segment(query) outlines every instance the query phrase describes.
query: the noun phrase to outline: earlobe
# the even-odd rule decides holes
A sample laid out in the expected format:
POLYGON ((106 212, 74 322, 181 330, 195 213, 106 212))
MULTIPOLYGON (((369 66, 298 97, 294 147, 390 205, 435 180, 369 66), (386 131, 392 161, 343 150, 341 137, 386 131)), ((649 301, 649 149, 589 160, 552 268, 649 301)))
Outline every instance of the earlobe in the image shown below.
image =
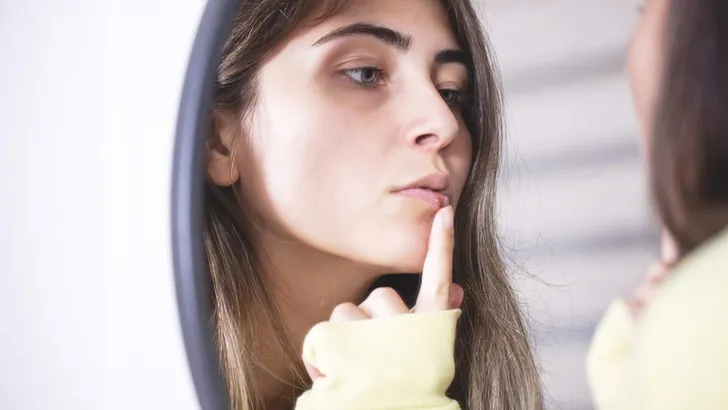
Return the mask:
POLYGON ((239 180, 240 172, 235 161, 236 143, 236 131, 238 127, 234 126, 234 116, 215 110, 214 109, 212 117, 212 124, 209 137, 206 142, 206 168, 207 178, 216 185, 224 187, 228 187, 233 185, 239 180))

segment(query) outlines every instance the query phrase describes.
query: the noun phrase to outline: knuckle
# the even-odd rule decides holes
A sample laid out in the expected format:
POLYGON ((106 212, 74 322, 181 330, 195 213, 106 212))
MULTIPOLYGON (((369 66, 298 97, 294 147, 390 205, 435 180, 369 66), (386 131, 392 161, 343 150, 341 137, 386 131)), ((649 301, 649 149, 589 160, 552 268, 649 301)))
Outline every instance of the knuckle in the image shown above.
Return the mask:
POLYGON ((373 290, 369 296, 369 300, 374 301, 381 301, 392 300, 399 297, 399 295, 393 288, 389 287, 381 287, 373 290))
POLYGON ((352 303, 347 302, 338 305, 332 310, 331 318, 338 318, 347 317, 351 316, 352 312, 356 312, 359 308, 352 303))

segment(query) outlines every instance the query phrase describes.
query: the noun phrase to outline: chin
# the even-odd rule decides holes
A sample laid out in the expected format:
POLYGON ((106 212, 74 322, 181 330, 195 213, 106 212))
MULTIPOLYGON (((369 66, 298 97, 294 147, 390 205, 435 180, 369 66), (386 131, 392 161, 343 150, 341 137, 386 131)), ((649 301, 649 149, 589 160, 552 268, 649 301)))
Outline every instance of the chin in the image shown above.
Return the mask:
POLYGON ((339 248, 340 252, 335 252, 343 255, 347 258, 372 267, 380 274, 421 273, 428 250, 428 245, 432 224, 433 212, 414 212, 408 209, 409 212, 393 212, 384 218, 373 218, 369 220, 360 220, 357 226, 344 232, 339 238, 346 238, 335 245, 345 245, 345 249, 339 248))
POLYGON ((383 240, 379 245, 382 246, 382 254, 386 259, 384 265, 388 267, 391 273, 421 273, 428 250, 429 231, 429 227, 426 229, 405 230, 398 232, 391 232, 386 241, 383 240))

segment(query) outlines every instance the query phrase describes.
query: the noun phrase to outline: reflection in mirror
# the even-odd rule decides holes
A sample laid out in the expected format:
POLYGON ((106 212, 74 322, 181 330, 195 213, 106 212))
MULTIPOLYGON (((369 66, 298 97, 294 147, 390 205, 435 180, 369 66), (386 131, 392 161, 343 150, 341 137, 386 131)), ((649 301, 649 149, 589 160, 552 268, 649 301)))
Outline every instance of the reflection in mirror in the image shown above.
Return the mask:
POLYGON ((361 304, 376 287, 392 287, 410 308, 416 301, 436 211, 451 205, 455 212, 452 280, 464 289, 461 323, 455 340, 456 372, 449 394, 465 408, 492 407, 515 409, 540 408, 540 384, 519 308, 497 246, 494 213, 494 191, 502 137, 498 74, 477 14, 468 0, 442 2, 437 0, 309 1, 258 0, 241 1, 218 68, 205 153, 204 248, 212 285, 211 307, 215 339, 232 409, 290 409, 300 393, 310 388, 310 377, 301 359, 303 339, 314 324, 328 320, 335 308, 345 303, 361 304))

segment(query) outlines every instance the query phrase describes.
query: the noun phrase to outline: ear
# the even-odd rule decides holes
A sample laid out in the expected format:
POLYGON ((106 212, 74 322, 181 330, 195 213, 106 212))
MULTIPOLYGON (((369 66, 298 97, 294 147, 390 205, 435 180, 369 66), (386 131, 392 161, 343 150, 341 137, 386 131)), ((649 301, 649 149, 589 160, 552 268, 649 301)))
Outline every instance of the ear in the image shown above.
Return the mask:
POLYGON ((206 142, 206 169, 207 177, 216 185, 224 187, 228 187, 234 185, 239 179, 240 175, 240 171, 235 161, 235 154, 237 150, 237 143, 238 139, 236 133, 239 129, 237 116, 233 114, 225 113, 213 108, 211 133, 206 142))

